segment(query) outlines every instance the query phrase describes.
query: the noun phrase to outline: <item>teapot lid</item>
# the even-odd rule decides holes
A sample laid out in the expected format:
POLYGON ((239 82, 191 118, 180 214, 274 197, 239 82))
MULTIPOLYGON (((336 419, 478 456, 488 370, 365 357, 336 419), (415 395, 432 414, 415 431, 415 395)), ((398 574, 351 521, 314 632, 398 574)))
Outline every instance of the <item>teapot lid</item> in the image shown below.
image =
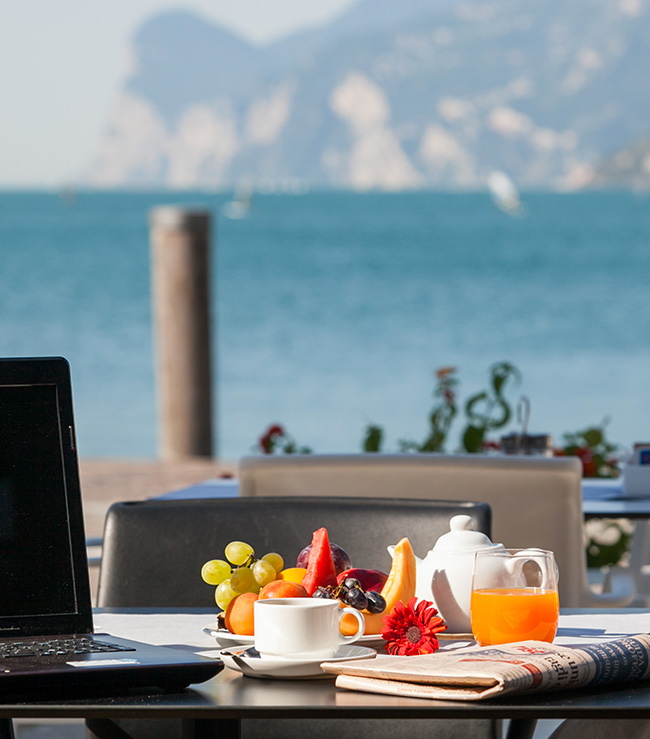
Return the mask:
POLYGON ((499 546, 493 544, 488 536, 481 532, 472 529, 472 520, 470 516, 466 515, 456 515, 450 519, 450 531, 439 538, 434 547, 434 551, 446 551, 478 549, 493 546, 499 546))

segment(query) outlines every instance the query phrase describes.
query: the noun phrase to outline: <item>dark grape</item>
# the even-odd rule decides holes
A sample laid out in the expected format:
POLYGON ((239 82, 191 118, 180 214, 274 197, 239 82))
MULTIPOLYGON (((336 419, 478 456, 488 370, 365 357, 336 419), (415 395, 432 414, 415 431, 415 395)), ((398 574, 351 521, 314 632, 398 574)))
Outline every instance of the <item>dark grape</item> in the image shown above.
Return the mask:
POLYGON ((366 595, 360 588, 351 588, 345 596, 345 602, 349 605, 360 610, 366 609, 368 603, 366 595))
POLYGON ((349 589, 357 588, 361 588, 361 584, 359 580, 355 578, 349 577, 344 579, 343 585, 349 589))
POLYGON ((325 588, 318 586, 311 597, 320 598, 332 599, 333 597, 331 593, 325 588))
POLYGON ((371 613, 375 614, 383 612, 386 608, 386 602, 382 595, 375 591, 369 591, 366 593, 367 605, 367 610, 371 613))

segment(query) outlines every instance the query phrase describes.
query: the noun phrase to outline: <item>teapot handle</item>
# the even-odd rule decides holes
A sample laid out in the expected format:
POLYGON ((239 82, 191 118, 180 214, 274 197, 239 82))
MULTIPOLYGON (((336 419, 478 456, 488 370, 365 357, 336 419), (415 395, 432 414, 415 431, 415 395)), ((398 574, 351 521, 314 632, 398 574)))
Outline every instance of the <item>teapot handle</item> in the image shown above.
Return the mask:
POLYGON ((554 573, 554 582, 549 582, 552 577, 546 565, 546 560, 543 550, 532 548, 526 550, 522 550, 513 555, 510 559, 505 562, 505 566, 512 575, 522 576, 526 582, 527 580, 526 576, 523 571, 526 564, 532 561, 536 563, 541 581, 536 584, 535 587, 548 588, 556 589, 559 578, 559 571, 557 565, 553 557, 554 573))

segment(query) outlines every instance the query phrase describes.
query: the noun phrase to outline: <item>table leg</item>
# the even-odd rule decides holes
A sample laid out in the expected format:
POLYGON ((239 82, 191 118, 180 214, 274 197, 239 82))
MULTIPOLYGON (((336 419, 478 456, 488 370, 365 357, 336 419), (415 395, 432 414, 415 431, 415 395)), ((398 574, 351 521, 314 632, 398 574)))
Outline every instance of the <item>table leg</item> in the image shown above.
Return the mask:
POLYGON ((241 731, 241 721, 238 719, 184 719, 182 722, 182 739, 240 739, 241 731))
POLYGON ((0 739, 14 739, 13 724, 11 718, 0 719, 0 739))
POLYGON ((533 739, 533 738, 537 723, 537 719, 522 719, 511 719, 510 722, 507 733, 507 739, 533 739))

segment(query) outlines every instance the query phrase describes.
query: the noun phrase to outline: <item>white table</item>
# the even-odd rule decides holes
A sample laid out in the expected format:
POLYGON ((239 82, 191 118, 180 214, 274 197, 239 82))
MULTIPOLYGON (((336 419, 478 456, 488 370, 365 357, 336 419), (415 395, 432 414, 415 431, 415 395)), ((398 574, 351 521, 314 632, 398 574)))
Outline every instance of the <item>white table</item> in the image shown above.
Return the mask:
MULTIPOLYGON (((261 680, 245 677, 227 668, 213 679, 177 694, 141 693, 120 697, 76 698, 20 702, 0 701, 0 718, 85 718, 104 732, 118 719, 181 719, 185 737, 194 739, 218 736, 232 738, 239 736, 240 721, 245 718, 326 720, 330 718, 355 718, 448 720, 453 719, 510 719, 509 737, 529 737, 537 719, 591 718, 600 719, 632 718, 650 721, 650 682, 607 689, 570 691, 480 702, 434 701, 355 692, 335 688, 333 680, 261 680)), ((96 612, 95 621, 97 631, 105 629, 122 636, 161 645, 211 653, 216 652, 214 640, 203 632, 203 627, 214 623, 214 612, 152 612, 96 612)), ((562 612, 558 643, 577 644, 616 638, 624 634, 646 631, 650 622, 649 612, 613 610, 609 612, 562 612)))
MULTIPOLYGON (((95 632, 107 631, 117 636, 164 646, 173 646, 196 652, 215 654, 220 650, 213 637, 203 632, 203 627, 215 627, 217 608, 213 612, 208 610, 179 612, 169 609, 139 609, 135 612, 122 609, 95 609, 95 632)), ((615 608, 606 610, 580 609, 563 609, 561 612, 558 633, 554 643, 565 645, 577 645, 619 638, 623 635, 650 632, 650 611, 643 609, 622 609, 615 608)))

